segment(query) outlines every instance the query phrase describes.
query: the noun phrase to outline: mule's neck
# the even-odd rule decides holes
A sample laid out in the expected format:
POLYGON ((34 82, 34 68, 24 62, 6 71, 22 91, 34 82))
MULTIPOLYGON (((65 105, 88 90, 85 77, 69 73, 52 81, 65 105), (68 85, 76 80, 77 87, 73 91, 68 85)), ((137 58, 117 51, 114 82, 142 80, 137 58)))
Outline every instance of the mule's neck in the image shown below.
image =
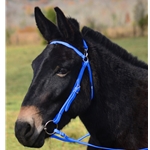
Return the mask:
POLYGON ((115 146, 118 144, 114 145, 117 136, 122 136, 118 134, 125 134, 129 128, 133 129, 132 123, 133 119, 134 107, 136 102, 134 101, 136 94, 134 88, 139 79, 144 80, 146 74, 146 70, 135 66, 129 63, 118 57, 112 53, 102 46, 98 47, 94 45, 90 45, 90 42, 88 42, 89 48, 89 57, 92 70, 93 74, 94 88, 94 98, 91 103, 88 109, 84 113, 79 116, 82 121, 91 135, 94 139, 98 139, 97 144, 101 144, 105 146, 115 146), (120 133, 122 129, 124 129, 123 133, 120 133))
MULTIPOLYGON (((85 111, 85 113, 79 116, 83 123, 86 127, 89 132, 94 139, 100 139, 94 144, 101 145, 99 144, 107 145, 109 146, 113 140, 113 138, 110 125, 109 126, 109 121, 107 109, 107 102, 105 101, 108 94, 105 90, 109 88, 106 85, 110 82, 108 81, 107 68, 108 70, 110 64, 111 58, 102 47, 98 49, 97 47, 93 47, 92 45, 90 46, 89 47, 89 58, 92 70, 94 86, 94 98, 95 99, 91 100, 91 104, 89 108, 85 111), (102 143, 98 141, 100 141, 105 141, 102 143), (110 143, 109 145, 107 144, 110 143), (108 138, 109 136, 109 140, 108 138)), ((110 74, 109 70, 108 72, 108 74, 110 74)))
POLYGON ((84 35, 86 39, 91 41, 93 44, 105 47, 106 49, 115 55, 121 58, 122 60, 127 62, 133 65, 144 69, 148 69, 148 65, 145 63, 141 61, 140 61, 135 57, 130 54, 123 48, 109 40, 109 39, 100 33, 89 28, 85 26, 84 26, 82 30, 83 37, 84 35))

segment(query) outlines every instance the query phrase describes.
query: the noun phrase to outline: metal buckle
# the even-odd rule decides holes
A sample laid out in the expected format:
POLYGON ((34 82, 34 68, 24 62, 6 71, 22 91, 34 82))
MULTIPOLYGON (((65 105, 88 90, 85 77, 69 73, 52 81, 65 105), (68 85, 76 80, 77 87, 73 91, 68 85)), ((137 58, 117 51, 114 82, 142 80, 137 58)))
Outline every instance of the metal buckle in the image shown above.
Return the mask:
POLYGON ((89 61, 88 56, 88 52, 86 50, 84 53, 85 58, 84 56, 83 60, 84 62, 89 61))
POLYGON ((44 129, 45 131, 48 135, 52 135, 55 134, 54 130, 52 131, 54 132, 49 132, 47 129, 47 125, 51 123, 52 123, 57 127, 53 129, 59 129, 58 128, 58 124, 56 124, 52 121, 54 120, 50 120, 44 125, 44 129))

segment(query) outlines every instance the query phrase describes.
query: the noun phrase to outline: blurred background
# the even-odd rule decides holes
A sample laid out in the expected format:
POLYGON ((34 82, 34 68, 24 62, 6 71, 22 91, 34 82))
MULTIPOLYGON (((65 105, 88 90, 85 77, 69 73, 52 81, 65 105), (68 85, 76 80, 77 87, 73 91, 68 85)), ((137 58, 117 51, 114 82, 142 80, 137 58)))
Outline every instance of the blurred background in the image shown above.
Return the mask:
MULTIPOLYGON (((46 45, 44 40, 36 27, 34 16, 34 7, 39 6, 43 12, 51 21, 56 22, 55 13, 53 9, 56 6, 60 7, 66 16, 72 17, 77 19, 80 24, 80 28, 87 26, 102 33, 111 40, 119 45, 125 49, 129 52, 136 56, 141 60, 147 63, 148 61, 148 0, 21 0, 6 0, 6 69, 6 150, 31 150, 31 148, 27 148, 20 145, 15 137, 14 132, 14 124, 16 119, 19 112, 20 106, 27 91, 33 76, 32 72, 31 63, 34 58, 42 52, 46 45)), ((79 145, 66 143, 51 139, 53 140, 46 140, 45 145, 39 150, 73 150, 71 149, 80 150, 86 150, 86 147, 79 145)), ((77 118, 64 128, 63 131, 69 136, 76 139, 87 133, 85 128, 78 118, 77 118)))
POLYGON ((56 6, 60 7, 66 16, 70 16, 76 18, 80 23, 81 27, 85 25, 94 29, 100 31, 107 36, 111 38, 130 37, 147 35, 148 15, 147 5, 147 0, 104 0, 106 1, 100 0, 43 0, 26 0, 22 1, 18 0, 6 0, 6 26, 7 24, 6 30, 7 44, 20 44, 33 43, 39 41, 39 36, 37 31, 35 22, 34 17, 34 7, 39 6, 47 17, 55 22, 55 14, 53 8, 56 6))

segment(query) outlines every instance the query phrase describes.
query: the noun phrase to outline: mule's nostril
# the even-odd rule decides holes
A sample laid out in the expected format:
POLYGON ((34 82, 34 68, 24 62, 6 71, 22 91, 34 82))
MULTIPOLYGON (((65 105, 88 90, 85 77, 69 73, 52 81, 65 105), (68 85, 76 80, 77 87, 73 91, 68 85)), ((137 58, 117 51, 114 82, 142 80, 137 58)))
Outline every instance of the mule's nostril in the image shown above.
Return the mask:
POLYGON ((31 129, 31 128, 30 124, 27 124, 27 125, 25 133, 26 135, 31 129))
POLYGON ((17 121, 15 125, 15 134, 18 139, 23 139, 21 140, 25 139, 23 140, 28 141, 29 138, 33 135, 34 131, 34 125, 31 123, 19 121, 17 121))
POLYGON ((33 131, 31 125, 28 123, 26 123, 25 130, 24 134, 26 138, 30 137, 32 135, 33 131))

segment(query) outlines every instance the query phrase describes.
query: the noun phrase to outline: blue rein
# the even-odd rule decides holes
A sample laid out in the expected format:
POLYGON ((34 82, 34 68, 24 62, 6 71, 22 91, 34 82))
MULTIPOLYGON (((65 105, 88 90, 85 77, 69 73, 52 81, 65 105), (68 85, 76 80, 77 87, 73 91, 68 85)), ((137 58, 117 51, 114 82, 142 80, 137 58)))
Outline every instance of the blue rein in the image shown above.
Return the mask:
MULTIPOLYGON (((61 108, 58 113, 53 120, 49 120, 45 125, 44 129, 47 134, 51 135, 51 138, 56 138, 54 139, 60 140, 65 142, 76 143, 84 145, 89 146, 100 149, 107 150, 111 150, 109 149, 116 150, 124 150, 122 149, 116 149, 104 147, 92 145, 92 144, 84 142, 82 140, 90 135, 89 133, 82 137, 78 139, 77 140, 69 137, 64 133, 61 131, 56 128, 58 128, 58 124, 64 112, 67 112, 74 99, 75 99, 80 90, 81 86, 81 82, 85 69, 87 68, 88 70, 90 82, 91 94, 91 99, 93 99, 94 94, 92 73, 88 57, 88 47, 85 41, 83 39, 83 45, 85 52, 83 55, 78 49, 71 45, 65 42, 61 41, 53 41, 49 44, 59 44, 67 47, 75 51, 82 59, 83 60, 81 69, 78 76, 73 88, 69 96, 66 101, 61 108), (47 130, 47 126, 49 123, 53 123, 57 126, 56 127, 52 133, 48 132, 47 130)), ((146 150, 149 148, 144 148, 140 150, 146 150)))

